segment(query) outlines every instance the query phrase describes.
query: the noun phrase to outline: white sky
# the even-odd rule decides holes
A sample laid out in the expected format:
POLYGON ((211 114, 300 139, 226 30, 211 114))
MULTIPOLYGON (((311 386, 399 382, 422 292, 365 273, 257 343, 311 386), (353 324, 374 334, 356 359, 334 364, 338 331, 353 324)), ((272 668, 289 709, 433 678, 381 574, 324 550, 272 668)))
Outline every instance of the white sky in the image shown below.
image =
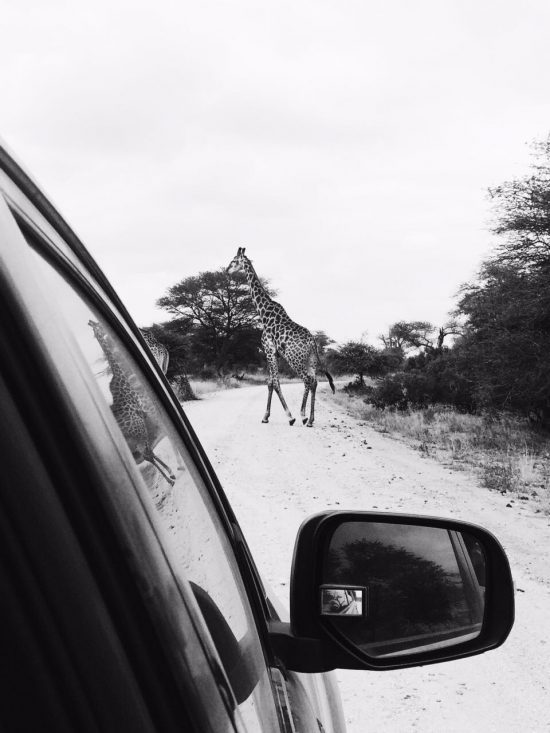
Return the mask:
POLYGON ((0 47, 0 135, 78 233, 120 293, 140 326, 168 319, 154 304, 169 286, 189 275, 227 265, 239 246, 245 246, 259 274, 270 279, 289 315, 312 330, 322 329, 339 342, 359 338, 366 331, 371 342, 395 320, 429 320, 440 325, 455 302, 457 287, 472 278, 493 244, 486 188, 527 172, 531 156, 528 143, 550 134, 550 3, 546 0, 393 0, 339 0, 152 2, 118 0, 1 0, 2 36, 0 47))

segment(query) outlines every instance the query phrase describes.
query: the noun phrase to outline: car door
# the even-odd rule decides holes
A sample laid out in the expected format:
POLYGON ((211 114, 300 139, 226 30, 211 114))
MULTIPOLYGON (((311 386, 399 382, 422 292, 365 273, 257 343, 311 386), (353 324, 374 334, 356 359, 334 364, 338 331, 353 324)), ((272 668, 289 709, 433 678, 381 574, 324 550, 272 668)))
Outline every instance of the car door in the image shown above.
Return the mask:
MULTIPOLYGON (((222 728, 216 705, 198 705, 205 719, 201 730, 281 731, 289 728, 282 716, 280 689, 272 684, 268 657, 259 626, 262 598, 244 585, 238 527, 226 501, 215 491, 211 469, 189 427, 155 368, 135 328, 112 292, 106 292, 84 258, 9 181, 5 181, 0 223, 4 295, 9 304, 8 331, 20 335, 12 361, 32 365, 24 380, 19 372, 20 391, 32 405, 35 422, 50 423, 50 441, 63 434, 63 447, 56 445, 49 458, 76 477, 71 487, 72 502, 90 501, 90 496, 74 496, 79 484, 94 494, 108 520, 102 530, 117 542, 137 587, 144 612, 155 627, 164 654, 176 680, 191 676, 192 688, 199 700, 213 683, 224 700, 227 718, 222 728), (190 641, 183 619, 194 626, 203 654, 190 641), (158 563, 164 567, 161 585, 157 577, 158 563), (206 720, 212 713, 216 722, 206 720)), ((126 648, 130 658, 136 652, 126 648)), ((189 695, 189 684, 182 684, 189 695)))

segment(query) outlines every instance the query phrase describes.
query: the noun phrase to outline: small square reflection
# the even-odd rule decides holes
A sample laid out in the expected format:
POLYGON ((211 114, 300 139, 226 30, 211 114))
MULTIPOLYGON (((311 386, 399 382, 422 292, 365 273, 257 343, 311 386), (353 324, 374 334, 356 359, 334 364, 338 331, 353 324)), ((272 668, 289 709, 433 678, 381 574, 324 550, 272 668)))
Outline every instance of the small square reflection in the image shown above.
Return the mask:
POLYGON ((326 616, 339 616, 343 615, 354 616, 364 616, 366 604, 366 588, 342 586, 323 586, 321 589, 321 615, 326 616))

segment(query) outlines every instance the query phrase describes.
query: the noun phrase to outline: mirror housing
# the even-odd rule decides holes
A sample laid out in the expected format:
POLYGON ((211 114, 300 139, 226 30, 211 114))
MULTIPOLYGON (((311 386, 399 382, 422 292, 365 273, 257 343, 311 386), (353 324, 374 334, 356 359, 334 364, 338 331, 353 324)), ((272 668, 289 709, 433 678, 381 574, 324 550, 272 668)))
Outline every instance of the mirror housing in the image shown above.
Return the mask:
POLYGON ((321 672, 337 668, 378 670, 403 668, 452 660, 485 652, 501 645, 508 636, 514 620, 514 589, 508 561, 499 541, 489 532, 473 524, 438 518, 387 513, 330 511, 311 516, 301 526, 296 540, 291 577, 290 600, 290 624, 271 622, 269 631, 273 651, 288 669, 306 672, 321 672))

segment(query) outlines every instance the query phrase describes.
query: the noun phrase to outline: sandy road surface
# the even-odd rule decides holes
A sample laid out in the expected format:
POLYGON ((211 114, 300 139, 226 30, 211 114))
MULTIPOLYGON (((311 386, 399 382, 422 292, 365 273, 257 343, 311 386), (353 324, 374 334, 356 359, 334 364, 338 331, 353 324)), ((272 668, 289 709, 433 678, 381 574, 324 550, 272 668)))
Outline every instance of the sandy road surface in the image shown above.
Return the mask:
MULTIPOLYGON (((550 519, 536 509, 538 505, 517 500, 509 507, 509 497, 481 488, 472 477, 426 459, 401 442, 379 434, 348 415, 332 401, 326 384, 320 385, 315 428, 290 427, 274 398, 271 423, 261 424, 267 389, 252 387, 220 392, 200 402, 186 403, 185 408, 216 469, 235 510, 261 572, 287 604, 290 567, 294 541, 300 522, 311 513, 327 508, 396 511, 454 517, 486 526, 499 538, 508 553, 516 585, 516 623, 508 640, 500 649, 467 660, 395 672, 338 671, 349 733, 383 732, 513 732, 550 731, 550 519)), ((291 409, 296 416, 301 398, 301 385, 285 385, 284 392, 291 409)))

